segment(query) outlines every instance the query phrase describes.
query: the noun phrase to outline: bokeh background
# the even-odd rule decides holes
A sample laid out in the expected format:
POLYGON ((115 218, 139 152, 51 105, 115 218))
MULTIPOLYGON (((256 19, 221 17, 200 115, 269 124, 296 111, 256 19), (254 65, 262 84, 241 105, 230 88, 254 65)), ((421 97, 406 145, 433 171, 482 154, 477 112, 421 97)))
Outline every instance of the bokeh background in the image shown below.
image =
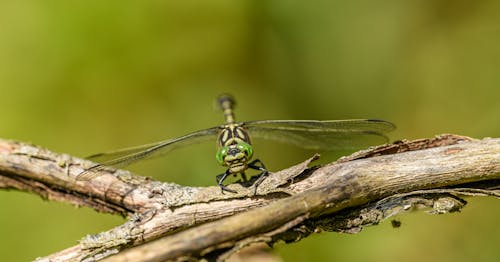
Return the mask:
MULTIPOLYGON (((397 123, 398 129, 390 135, 392 140, 428 137, 443 133, 455 133, 479 138, 500 136, 500 1, 434 1, 250 1, 215 0, 211 1, 99 1, 95 0, 65 1, 0 1, 0 137, 31 142, 56 151, 83 157, 90 154, 174 137, 222 123, 222 116, 213 105, 214 97, 223 92, 232 93, 238 100, 237 116, 238 120, 382 118, 397 123)), ((433 216, 420 212, 399 216, 403 227, 394 230, 388 221, 355 235, 331 233, 317 234, 292 245, 278 244, 274 252, 288 261, 498 261, 500 237, 498 200, 485 198, 469 198, 469 205, 459 214, 433 216)), ((61 203, 49 202, 22 192, 0 191, 0 261, 25 261, 49 254, 73 245, 86 234, 100 232, 122 223, 124 219, 61 203)), ((224 171, 216 162, 214 144, 208 143, 183 149, 167 157, 132 166, 131 170, 160 180, 198 186, 214 185, 214 176, 224 171)), ((255 152, 271 170, 277 170, 302 160, 315 152, 255 140, 255 152)), ((339 156, 339 152, 323 154, 323 162, 333 161, 339 156)))

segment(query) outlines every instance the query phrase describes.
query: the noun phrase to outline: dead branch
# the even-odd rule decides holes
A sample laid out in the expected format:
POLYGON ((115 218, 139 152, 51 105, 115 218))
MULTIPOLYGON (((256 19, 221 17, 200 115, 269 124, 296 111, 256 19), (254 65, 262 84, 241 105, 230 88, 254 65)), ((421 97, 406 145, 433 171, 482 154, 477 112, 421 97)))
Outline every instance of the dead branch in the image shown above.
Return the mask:
POLYGON ((415 207, 430 207, 433 213, 454 212, 465 205, 462 195, 485 195, 500 196, 500 139, 475 140, 455 135, 443 135, 435 138, 412 141, 402 141, 361 151, 322 167, 306 168, 315 157, 295 166, 270 175, 258 188, 255 195, 252 185, 237 184, 229 185, 237 194, 221 194, 219 187, 184 187, 133 175, 126 171, 109 169, 106 174, 90 181, 75 181, 74 177, 93 163, 18 142, 0 140, 0 188, 17 189, 37 194, 47 199, 70 202, 79 205, 89 206, 99 211, 127 215, 130 219, 126 223, 103 233, 85 237, 78 245, 41 259, 43 261, 92 261, 104 258, 119 261, 159 261, 198 258, 226 258, 232 253, 249 244, 261 242, 271 244, 279 240, 288 242, 295 241, 315 231, 322 230, 356 233, 364 226, 375 224, 397 213, 415 207))

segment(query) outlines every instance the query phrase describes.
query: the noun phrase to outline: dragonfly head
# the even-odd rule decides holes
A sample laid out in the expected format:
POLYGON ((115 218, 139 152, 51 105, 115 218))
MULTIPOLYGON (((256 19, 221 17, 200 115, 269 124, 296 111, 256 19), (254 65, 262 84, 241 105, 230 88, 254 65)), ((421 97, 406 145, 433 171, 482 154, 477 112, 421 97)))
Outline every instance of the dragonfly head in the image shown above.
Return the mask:
POLYGON ((251 145, 245 142, 241 141, 236 142, 229 145, 221 147, 216 154, 216 158, 219 163, 224 166, 228 166, 229 172, 233 174, 242 172, 248 168, 247 163, 253 156, 253 150, 251 145))

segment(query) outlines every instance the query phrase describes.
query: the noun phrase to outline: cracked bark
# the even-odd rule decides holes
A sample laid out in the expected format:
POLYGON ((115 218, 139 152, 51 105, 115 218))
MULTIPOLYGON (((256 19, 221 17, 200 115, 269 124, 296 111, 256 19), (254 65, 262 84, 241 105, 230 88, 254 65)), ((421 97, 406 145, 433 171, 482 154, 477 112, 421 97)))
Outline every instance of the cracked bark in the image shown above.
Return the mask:
POLYGON ((500 139, 489 139, 477 140, 455 135, 442 135, 434 138, 411 141, 401 141, 360 151, 324 166, 307 168, 316 156, 290 168, 271 174, 257 189, 256 196, 252 186, 237 184, 229 185, 237 194, 221 194, 219 187, 185 187, 134 175, 124 170, 105 169, 104 175, 89 181, 75 181, 75 176, 94 163, 67 155, 54 153, 40 147, 7 140, 0 140, 0 188, 15 189, 37 194, 46 199, 69 202, 79 206, 88 206, 98 211, 118 214, 130 217, 126 223, 102 233, 84 237, 77 245, 40 259, 42 261, 91 261, 104 259, 111 261, 150 261, 183 260, 205 258, 223 260, 240 249, 253 243, 273 244, 277 241, 293 242, 321 230, 354 233, 359 232, 364 226, 373 225, 400 212, 420 207, 428 207, 433 214, 459 211, 465 204, 464 195, 500 197, 500 139))

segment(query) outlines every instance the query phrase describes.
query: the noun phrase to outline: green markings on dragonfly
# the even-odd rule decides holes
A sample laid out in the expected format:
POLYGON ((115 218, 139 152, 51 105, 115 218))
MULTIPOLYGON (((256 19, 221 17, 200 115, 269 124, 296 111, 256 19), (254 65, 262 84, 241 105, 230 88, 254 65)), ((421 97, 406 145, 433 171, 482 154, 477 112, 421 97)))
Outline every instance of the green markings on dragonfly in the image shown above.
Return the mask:
POLYGON ((304 148, 314 150, 337 150, 354 149, 384 143, 389 141, 384 134, 395 129, 395 125, 387 121, 368 119, 338 120, 265 120, 242 122, 235 122, 234 112, 235 100, 229 95, 220 95, 217 101, 223 112, 226 124, 198 131, 179 137, 145 145, 123 149, 111 152, 96 154, 88 158, 99 163, 85 170, 77 176, 77 180, 88 180, 100 176, 100 171, 107 166, 112 166, 118 168, 126 166, 135 162, 165 154, 177 148, 205 141, 217 140, 217 147, 216 160, 223 166, 228 167, 225 172, 216 176, 216 180, 221 190, 235 193, 235 191, 226 187, 223 183, 228 176, 240 174, 243 181, 248 181, 245 174, 246 170, 251 169, 259 171, 254 183, 255 189, 269 173, 263 163, 258 159, 252 160, 253 150, 250 138, 262 138, 292 144, 304 148))

